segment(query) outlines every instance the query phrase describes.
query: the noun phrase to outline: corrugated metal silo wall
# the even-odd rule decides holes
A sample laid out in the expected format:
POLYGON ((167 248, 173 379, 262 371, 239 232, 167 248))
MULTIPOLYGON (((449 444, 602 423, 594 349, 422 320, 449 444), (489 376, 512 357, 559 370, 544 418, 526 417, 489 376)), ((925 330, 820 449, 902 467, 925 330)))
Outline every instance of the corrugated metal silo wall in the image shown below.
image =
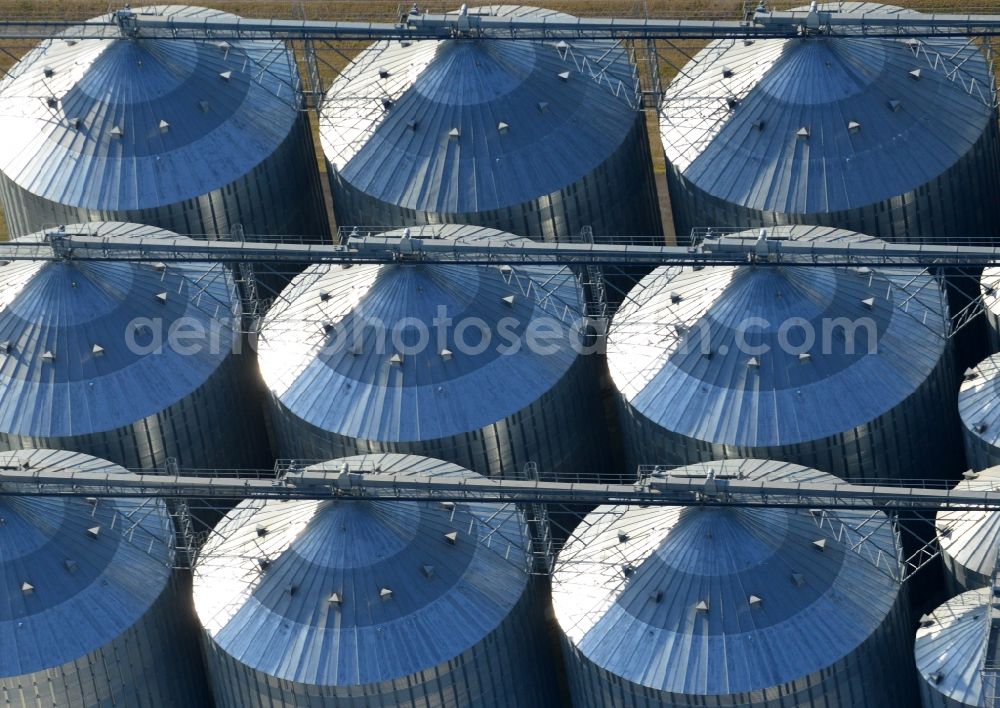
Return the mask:
POLYGON ((551 667, 544 654, 534 606, 535 593, 527 591, 504 621, 481 641, 454 659, 416 674, 375 685, 349 686, 319 686, 278 679, 249 668, 223 651, 204 633, 203 638, 210 679, 218 708, 273 708, 277 706, 336 706, 340 708, 430 708, 539 706, 556 706, 551 667))
MULTIPOLYGON (((596 373, 594 358, 580 355, 557 384, 539 399, 520 411, 483 428, 447 438, 408 442, 388 442, 353 438, 320 429, 293 415, 272 394, 270 407, 277 457, 326 460, 367 453, 397 453, 422 455, 448 461, 490 477, 516 477, 528 462, 535 462, 543 474, 552 473, 561 480, 587 479, 594 480, 596 475, 607 475, 609 467, 608 450, 601 403, 591 382, 596 373)), ((467 391, 465 395, 484 397, 484 405, 488 405, 489 392, 467 391)))
POLYGON ((123 221, 157 226, 185 235, 228 236, 235 224, 242 224, 246 234, 302 235, 314 240, 327 237, 329 231, 308 115, 304 111, 299 114, 294 126, 277 150, 247 174, 230 184, 203 195, 177 203, 136 210, 106 211, 61 204, 36 196, 22 189, 0 172, 0 196, 11 236, 18 237, 56 225, 93 221, 123 221))
MULTIPOLYGON (((186 645, 183 625, 177 618, 182 606, 178 588, 170 581, 158 599, 142 618, 107 645, 63 665, 21 676, 0 678, 0 701, 4 706, 75 707, 134 706, 195 708, 208 705, 208 694, 200 659, 196 651, 197 644, 186 645)), ((46 638, 38 637, 34 641, 42 642, 46 638)))
POLYGON ((493 228, 540 241, 577 241, 584 226, 592 226, 595 240, 600 242, 619 241, 618 236, 662 237, 663 231, 660 216, 644 114, 637 110, 634 126, 616 152, 583 178, 553 193, 539 196, 536 200, 513 205, 504 209, 469 213, 433 213, 404 208, 367 196, 342 179, 336 169, 327 162, 336 218, 339 226, 359 225, 385 227, 443 223, 470 224, 493 228))
POLYGON ((953 700, 945 696, 931 686, 927 685, 926 681, 920 681, 920 705, 924 708, 974 708, 969 704, 953 700))
POLYGON ((676 168, 668 163, 667 175, 672 210, 679 241, 687 242, 693 227, 716 226, 763 227, 788 224, 803 224, 827 226, 852 230, 889 241, 940 241, 949 236, 1000 237, 1000 142, 996 113, 972 149, 937 178, 907 193, 851 210, 809 214, 766 212, 730 203, 706 193, 686 180, 676 168))
POLYGON ((128 468, 160 469, 171 456, 181 467, 230 469, 238 467, 257 468, 270 466, 272 462, 263 431, 262 410, 255 391, 247 391, 246 381, 251 367, 240 355, 231 354, 198 389, 159 412, 125 426, 88 434, 60 437, 34 437, 0 433, 0 450, 32 449, 60 449, 80 452, 102 458, 128 468))
MULTIPOLYGON (((942 431, 957 430, 958 422, 953 358, 948 350, 923 383, 900 404, 868 423, 826 438, 780 446, 750 447, 716 444, 691 438, 662 428, 637 411, 619 396, 619 409, 627 457, 630 469, 641 463, 678 465, 738 458, 770 459, 791 462, 834 474, 843 479, 862 478, 898 479, 939 478, 947 476, 942 470, 956 471, 958 440, 942 440, 942 431)), ((810 411, 808 415, 822 415, 822 411, 810 411)))
POLYGON ((932 686, 928 685, 927 681, 922 679, 919 681, 920 699, 920 705, 924 708, 977 708, 973 704, 957 701, 943 694, 932 686))
POLYGON ((957 562, 946 550, 942 548, 941 559, 945 569, 945 581, 949 597, 955 596, 972 589, 992 586, 992 578, 972 570, 957 562))
POLYGON ((1000 315, 989 308, 984 308, 987 324, 988 353, 995 353, 1000 352, 1000 315))
POLYGON ((661 692, 635 684, 596 666, 563 637, 562 646, 574 708, 659 708, 663 706, 759 706, 766 708, 849 706, 853 708, 904 708, 916 704, 916 676, 911 654, 901 649, 912 645, 913 638, 909 626, 906 592, 900 592, 892 610, 874 633, 851 653, 829 668, 792 682, 739 695, 687 695, 661 692))
POLYGON ((989 443, 963 424, 962 432, 967 465, 974 470, 984 470, 990 467, 1000 465, 1000 449, 989 443))

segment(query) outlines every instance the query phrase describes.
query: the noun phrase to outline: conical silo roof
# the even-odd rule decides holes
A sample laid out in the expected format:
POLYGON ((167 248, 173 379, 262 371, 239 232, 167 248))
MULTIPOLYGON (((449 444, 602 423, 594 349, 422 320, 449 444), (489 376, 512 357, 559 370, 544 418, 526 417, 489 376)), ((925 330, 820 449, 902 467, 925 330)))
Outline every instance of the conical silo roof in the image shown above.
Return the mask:
MULTIPOLYGON (((579 357, 585 303, 579 282, 570 268, 547 266, 489 266, 401 262, 388 265, 313 266, 295 278, 268 313, 261 328, 258 355, 263 381, 286 410, 317 428, 353 438, 390 442, 431 440, 476 430, 523 410, 560 382, 579 357), (529 331, 544 324, 550 334, 542 347, 531 346, 529 331)), ((496 230, 469 226, 443 225, 413 229, 413 237, 520 243, 524 240, 496 230)), ((403 232, 395 231, 384 235, 398 238, 403 232)))
MULTIPOLYGON (((0 431, 9 434, 49 438, 105 431, 124 426, 160 411, 199 388, 233 351, 234 337, 238 336, 240 304, 231 275, 222 265, 110 261, 54 260, 50 261, 12 261, 0 266, 0 431)), ((134 224, 110 222, 66 226, 65 232, 138 238, 179 238, 171 232, 134 224)), ((34 234, 25 238, 42 241, 45 234, 34 234)))
MULTIPOLYGON (((299 113, 293 89, 298 87, 295 62, 280 41, 242 41, 220 42, 125 36, 112 40, 47 40, 22 59, 0 83, 0 171, 24 190, 53 202, 102 211, 137 210, 180 202, 225 187, 271 155, 289 134, 299 113)), ((161 5, 138 8, 133 12, 197 19, 235 18, 227 13, 193 6, 161 5)))
MULTIPOLYGON (((935 520, 938 543, 949 567, 958 566, 960 570, 954 571, 961 585, 967 588, 977 585, 985 585, 991 582, 1000 548, 1000 513, 980 510, 950 510, 938 510, 935 520)), ((968 476, 955 487, 959 490, 1000 490, 1000 467, 993 467, 968 476)))
POLYGON ((916 635, 915 648, 916 667, 921 679, 921 692, 926 706, 986 706, 987 691, 982 675, 987 649, 987 630, 991 608, 990 603, 991 589, 982 588, 965 592, 945 602, 923 619, 916 635))
MULTIPOLYGON (((323 104, 320 129, 324 153, 342 179, 371 198, 421 212, 466 214, 487 211, 534 200, 576 182, 614 154, 636 124, 637 76, 626 52, 610 41, 538 42, 457 38, 438 41, 376 43, 359 55, 332 85, 323 104)), ((497 16, 568 17, 550 10, 525 6, 493 5, 470 9, 469 13, 497 16)))
MULTIPOLYGON (((995 457, 995 451, 1000 445, 1000 354, 994 354, 966 371, 958 397, 959 412, 967 441, 971 440, 975 442, 977 448, 990 451, 995 457)), ((978 465, 983 461, 978 459, 969 459, 970 464, 978 465)))
MULTIPOLYGON (((490 634, 518 604, 527 589, 527 535, 521 513, 512 505, 385 500, 260 502, 247 499, 225 517, 203 548, 194 571, 194 602, 202 626, 217 647, 243 665, 277 678, 311 685, 348 686, 392 681, 452 660, 490 634)), ((308 468, 339 473, 345 465, 356 473, 468 478, 475 475, 455 465, 424 457, 391 454, 349 457, 308 468)))
MULTIPOLYGON (((18 676, 52 668, 83 657, 113 641, 144 617, 167 587, 173 561, 173 527, 164 504, 160 500, 102 498, 94 502, 79 496, 12 496, 0 496, 0 573, 2 577, 0 611, 0 640, 5 649, 0 654, 0 677, 18 676)), ((39 472, 70 469, 82 472, 115 474, 126 471, 104 460, 76 453, 48 450, 0 452, 0 466, 25 466, 39 472)))
MULTIPOLYGON (((698 270, 661 267, 642 280, 619 310, 608 332, 608 362, 613 383, 626 403, 656 426, 694 439, 719 444, 750 447, 777 446, 825 438, 866 424, 904 401, 935 373, 946 353, 947 311, 941 288, 930 274, 863 268, 818 268, 790 262, 779 266, 710 267, 698 270)), ((795 226, 768 229, 769 237, 818 242, 879 242, 856 233, 819 227, 795 226)))
MULTIPOLYGON (((910 39, 859 37, 828 38, 821 35, 808 38, 713 42, 695 56, 666 90, 660 114, 661 136, 667 160, 688 183, 725 202, 765 212, 812 214, 853 209, 906 193, 932 181, 969 152, 993 120, 990 102, 992 74, 978 45, 959 38, 910 39), (944 67, 959 67, 953 79, 944 67)), ((820 4, 821 10, 894 14, 913 13, 892 5, 848 2, 820 4)))
MULTIPOLYGON (((812 512, 808 509, 715 506, 701 507, 628 507, 598 506, 557 556, 551 593, 556 620, 570 646, 592 664, 619 680, 676 697, 754 693, 820 673, 854 652, 885 623, 897 604, 900 545, 881 513, 860 511, 812 512)), ((731 476, 761 482, 835 482, 832 476, 793 464, 756 460, 734 460, 681 467, 675 474, 731 476)), ((678 698, 676 705, 699 704, 678 698)))
POLYGON ((984 268, 980 280, 981 293, 983 298, 983 306, 989 313, 995 317, 1000 317, 1000 278, 1000 267, 993 266, 984 268))
POLYGON ((985 267, 982 272, 979 283, 982 300, 982 306, 985 311, 988 325, 987 337, 990 342, 989 352, 1000 349, 1000 267, 985 267))

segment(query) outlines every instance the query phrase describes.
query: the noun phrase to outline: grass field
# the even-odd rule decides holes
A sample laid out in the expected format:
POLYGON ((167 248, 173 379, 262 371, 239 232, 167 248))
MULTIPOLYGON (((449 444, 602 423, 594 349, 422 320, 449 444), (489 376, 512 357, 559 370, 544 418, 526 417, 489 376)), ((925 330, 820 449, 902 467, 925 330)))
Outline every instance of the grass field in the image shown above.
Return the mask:
MULTIPOLYGON (((315 20, 322 19, 373 21, 393 21, 410 6, 384 0, 206 0, 205 5, 249 17, 290 17, 315 20)), ((741 0, 651 0, 646 3, 635 0, 546 0, 544 6, 582 16, 603 16, 622 17, 647 15, 659 18, 693 17, 723 19, 739 19, 744 11, 741 0)), ((90 0, 0 0, 0 17, 24 19, 60 19, 83 20, 116 8, 120 4, 90 0)), ((666 84, 704 43, 687 41, 669 44, 660 42, 657 49, 661 79, 666 84)), ((942 0, 912 0, 906 6, 929 12, 996 13, 996 0, 969 0, 959 3, 942 0)), ((319 56, 323 82, 326 87, 354 54, 363 48, 364 43, 339 43, 335 48, 320 49, 319 56)), ((32 46, 24 42, 0 41, 0 71, 5 71, 32 46)), ((650 132, 654 165, 662 189, 665 166, 657 134, 656 117, 651 113, 647 122, 650 132)), ((460 2, 420 2, 420 7, 426 12, 442 12, 454 10, 460 2)), ((806 0, 771 2, 770 7, 784 9, 803 5, 806 0)), ((6 226, 0 210, 0 239, 6 238, 6 226)), ((318 153, 317 158, 321 171, 325 173, 325 163, 318 153)), ((649 74, 648 66, 640 66, 644 78, 649 74)), ((313 119, 314 136, 318 127, 313 119)))

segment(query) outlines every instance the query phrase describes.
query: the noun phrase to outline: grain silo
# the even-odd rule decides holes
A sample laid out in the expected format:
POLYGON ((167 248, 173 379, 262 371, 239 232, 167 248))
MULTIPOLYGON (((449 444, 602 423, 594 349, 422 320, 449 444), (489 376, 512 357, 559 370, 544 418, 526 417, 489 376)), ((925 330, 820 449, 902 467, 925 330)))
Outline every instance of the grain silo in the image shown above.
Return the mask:
MULTIPOLYGON (((371 706, 551 706, 551 670, 527 568, 529 539, 525 519, 515 505, 365 499, 346 501, 244 501, 228 514, 201 551, 194 572, 194 605, 203 630, 210 680, 219 708, 295 705, 352 707, 371 706)), ((315 465, 305 472, 343 472, 459 479, 479 476, 439 459, 389 454, 351 457, 315 465)))
MULTIPOLYGON (((207 697, 196 638, 187 623, 177 619, 185 607, 172 575, 174 556, 173 527, 165 506, 161 500, 134 498, 87 499, 81 496, 5 496, 0 497, 0 537, 2 541, 3 610, 0 625, 0 700, 6 706, 203 706, 207 697)), ((69 470, 98 474, 125 472, 120 467, 88 455, 50 450, 0 452, 0 467, 26 468, 39 473, 69 470)))
POLYGON ((962 432, 967 463, 975 471, 983 470, 1000 464, 1000 354, 994 354, 966 371, 958 396, 958 409, 962 424, 962 432))
MULTIPOLYGON (((746 41, 717 40, 697 54, 665 91, 660 117, 672 209, 678 236, 687 236, 697 226, 763 226, 794 223, 818 224, 854 230, 887 240, 932 241, 951 236, 995 237, 1000 211, 995 195, 1000 191, 1000 148, 996 112, 992 107, 992 71, 978 43, 959 38, 827 37, 821 32, 805 38, 746 41)), ((846 2, 819 4, 820 10, 902 14, 910 11, 885 4, 846 2)))
MULTIPOLYGON (((695 507, 598 507, 558 554, 552 581, 553 609, 560 631, 573 703, 576 708, 680 706, 910 706, 915 697, 906 593, 900 582, 902 546, 881 512, 859 510, 841 511, 708 505, 695 507)), ((832 476, 792 464, 757 460, 734 460, 695 465, 677 470, 678 474, 729 476, 760 482, 835 482, 832 476)))
MULTIPOLYGON (((161 468, 172 457, 182 466, 213 468, 256 467, 271 463, 264 438, 255 374, 239 349, 241 305, 231 273, 221 264, 70 260, 12 261, 0 265, 0 449, 47 447, 86 452, 128 467, 161 468)), ((176 234, 152 227, 113 222, 70 225, 60 232, 140 239, 177 238, 176 234)), ((39 232, 24 238, 42 241, 48 237, 39 232)))
MULTIPOLYGON (((156 225, 186 235, 228 236, 236 223, 248 234, 274 234, 319 237, 329 234, 308 117, 301 105, 298 71, 292 55, 280 41, 212 41, 145 37, 141 34, 104 40, 55 39, 44 42, 22 59, 0 83, 0 194, 10 233, 18 236, 55 225, 98 220, 117 220, 156 225)), ((193 6, 164 5, 139 8, 130 12, 200 20, 236 17, 223 12, 193 6)))
MULTIPOLYGON (((936 533, 949 587, 955 594, 991 584, 1000 547, 1000 513, 980 510, 942 509, 937 512, 935 520, 936 533)), ((968 473, 955 489, 962 490, 1000 490, 1000 467, 992 467, 977 473, 968 473)))
MULTIPOLYGON (((578 240, 583 227, 590 226, 597 241, 622 236, 660 236, 662 231, 637 72, 624 49, 611 41, 518 41, 456 37, 440 41, 378 42, 361 53, 329 88, 320 117, 321 142, 328 164, 336 218, 340 225, 400 226, 433 223, 478 224, 538 240, 578 240)), ((538 19, 569 16, 536 7, 493 5, 470 9, 469 14, 538 19)))
POLYGON ((982 299, 982 306, 986 316, 987 324, 988 353, 1000 352, 1000 291, 1000 268, 996 267, 983 268, 980 281, 980 292, 982 299))
MULTIPOLYGON (((277 456, 304 459, 329 459, 370 452, 398 452, 438 457, 489 476, 516 476, 530 460, 544 473, 581 477, 606 471, 604 424, 593 357, 582 354, 585 304, 580 284, 570 268, 544 265, 509 266, 426 263, 405 260, 386 265, 314 265, 295 278, 267 314, 260 329, 258 359, 265 386, 269 389, 277 456), (541 344, 531 333, 549 332, 541 344)), ((474 243, 489 239, 514 245, 525 241, 509 234, 474 226, 440 225, 413 228, 410 237, 455 239, 474 243)), ((406 231, 385 234, 394 239, 406 231)))
MULTIPOLYGON (((608 336, 608 365, 619 398, 624 438, 631 463, 683 464, 729 457, 750 457, 785 460, 824 470, 844 478, 939 478, 956 464, 954 450, 958 442, 952 357, 946 336, 949 324, 943 290, 929 273, 862 268, 817 268, 785 258, 784 264, 711 267, 698 270, 661 267, 641 281, 613 319, 608 336)), ((790 226, 768 229, 768 237, 818 243, 878 243, 877 239, 823 227, 790 226)))
POLYGON ((949 600, 924 617, 916 634, 915 657, 919 681, 922 708, 974 708, 993 705, 997 681, 996 668, 986 673, 988 630, 991 614, 995 612, 991 605, 991 589, 981 588, 965 592, 949 600))

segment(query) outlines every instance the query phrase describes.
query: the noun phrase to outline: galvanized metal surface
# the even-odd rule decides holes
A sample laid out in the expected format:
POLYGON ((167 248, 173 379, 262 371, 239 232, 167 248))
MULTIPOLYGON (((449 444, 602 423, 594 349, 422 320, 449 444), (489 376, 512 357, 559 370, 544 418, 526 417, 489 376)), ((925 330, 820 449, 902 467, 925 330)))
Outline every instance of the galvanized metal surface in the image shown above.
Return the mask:
POLYGON ((980 279, 980 293, 988 327, 987 328, 988 346, 991 353, 1000 351, 1000 291, 1000 267, 992 266, 983 269, 980 279))
MULTIPOLYGON (((529 540, 522 514, 514 505, 456 504, 380 501, 262 502, 246 501, 230 512, 204 547, 194 571, 194 603, 202 625, 213 687, 218 704, 223 707, 316 705, 359 706, 473 706, 549 705, 551 680, 525 567, 529 540)), ((460 478, 476 475, 453 464, 417 456, 373 455, 330 461, 309 469, 350 470, 367 474, 391 473, 460 478)))
MULTIPOLYGON (((451 39, 438 42, 378 42, 362 52, 332 85, 323 104, 320 128, 338 223, 390 226, 441 222, 479 224, 539 240, 578 240, 583 226, 591 226, 598 241, 620 236, 657 236, 662 233, 644 117, 638 109, 637 71, 623 48, 610 41, 566 42, 524 42, 505 40, 451 39)), ((469 10, 499 16, 564 17, 554 11, 524 6, 494 5, 469 10)))
POLYGON ((367 22, 308 20, 293 18, 242 18, 205 21, 135 14, 126 7, 112 18, 82 26, 59 18, 13 18, 0 20, 0 35, 7 39, 44 39, 63 32, 77 39, 116 37, 122 27, 148 37, 202 37, 207 33, 216 38, 311 40, 438 39, 456 34, 489 38, 532 40, 556 38, 571 39, 661 40, 739 38, 797 38, 819 29, 842 36, 873 35, 904 37, 944 36, 994 36, 1000 33, 1000 15, 939 13, 905 17, 863 12, 842 12, 840 2, 828 11, 812 13, 806 10, 772 11, 761 5, 752 13, 753 21, 739 20, 626 17, 591 17, 550 16, 520 18, 471 16, 461 11, 440 14, 412 12, 397 22, 367 22))
MULTIPOLYGON (((838 524, 821 525, 809 510, 604 507, 590 515, 558 555, 552 583, 554 613, 562 632, 568 674, 575 706, 793 705, 912 706, 912 666, 906 655, 908 629, 905 596, 899 584, 873 565, 866 552, 879 553, 897 563, 902 547, 881 512, 836 512, 848 531, 838 524), (858 553, 850 544, 859 543, 868 550, 858 553)), ((831 476, 792 464, 755 460, 737 460, 687 466, 680 473, 736 475, 753 480, 832 481, 831 476)))
POLYGON ((973 708, 987 705, 981 671, 986 650, 987 615, 990 611, 991 590, 983 588, 967 591, 947 601, 925 617, 916 633, 915 658, 920 680, 921 705, 925 708, 973 708))
POLYGON ((994 354, 965 372, 958 399, 958 408, 962 423, 962 430, 967 462, 972 469, 978 471, 1000 464, 1000 354, 994 354))
MULTIPOLYGON (((82 498, 41 497, 0 499, 3 520, 0 530, 4 551, 1 565, 3 602, 0 614, 0 699, 5 705, 144 706, 203 706, 205 689, 194 643, 186 645, 177 620, 182 604, 170 576, 174 551, 172 522, 162 501, 146 499, 102 499, 94 503, 82 498)), ((71 466, 90 471, 125 472, 111 463, 85 455, 51 450, 0 452, 0 466, 29 465, 36 469, 71 466)))
MULTIPOLYGON (((17 237, 51 225, 98 220, 118 220, 152 224, 190 235, 228 235, 237 222, 249 233, 327 236, 328 230, 307 114, 299 110, 298 76, 293 57, 279 41, 218 42, 121 38, 109 40, 47 40, 31 52, 0 83, 0 132, 6 137, 0 147, 0 196, 10 232, 17 237)), ((214 10, 178 5, 149 7, 147 11, 203 19, 229 15, 214 10)))
MULTIPOLYGON (((684 464, 727 457, 749 457, 789 460, 848 478, 941 478, 953 464, 958 424, 949 402, 954 400, 954 375, 947 338, 947 312, 941 287, 928 273, 846 268, 815 269, 789 264, 776 267, 712 267, 699 270, 663 267, 644 278, 615 316, 608 334, 608 365, 619 399, 622 427, 630 463, 684 464)), ((820 227, 793 226, 770 229, 772 237, 821 242, 875 241, 859 234, 820 227)))
MULTIPOLYGON (((224 265, 121 262, 17 261, 0 267, 0 449, 50 447, 96 454, 127 467, 161 468, 169 457, 192 467, 255 467, 269 462, 249 365, 234 349, 240 342, 240 303, 233 279, 224 265)), ((69 226, 71 230, 88 229, 93 233, 140 238, 176 238, 176 234, 151 227, 113 222, 69 226)), ((33 234, 28 239, 43 240, 44 234, 33 234)))
MULTIPOLYGON (((950 589, 956 594, 979 587, 991 586, 1000 544, 1000 514, 973 510, 941 510, 936 515, 935 526, 950 589)), ((1000 467, 991 467, 965 479, 958 484, 956 489, 969 489, 1000 490, 1000 467)))
MULTIPOLYGON (((530 461, 556 476, 594 476, 607 472, 604 424, 593 357, 582 355, 584 302, 582 287, 567 267, 434 265, 405 262, 390 265, 312 266, 294 280, 266 316, 260 330, 259 365, 270 396, 278 457, 320 459, 372 452, 398 452, 433 455, 489 476, 514 476, 530 461), (543 328, 550 333, 541 347, 533 346, 528 333, 543 328)), ((481 227, 447 225, 414 229, 413 236, 451 238, 472 241, 498 239, 515 245, 524 239, 481 227)))
MULTIPOLYGON (((695 226, 812 223, 852 229, 888 240, 938 240, 950 233, 989 238, 997 235, 1000 147, 995 110, 976 92, 965 87, 974 82, 989 96, 993 77, 978 44, 961 39, 925 39, 827 38, 819 36, 802 40, 716 41, 700 52, 666 90, 661 116, 661 136, 668 162, 671 205, 678 234, 685 235, 695 226), (957 79, 946 73, 960 66, 957 79)), ((910 12, 894 6, 869 3, 830 3, 819 7, 901 14, 910 12)))

